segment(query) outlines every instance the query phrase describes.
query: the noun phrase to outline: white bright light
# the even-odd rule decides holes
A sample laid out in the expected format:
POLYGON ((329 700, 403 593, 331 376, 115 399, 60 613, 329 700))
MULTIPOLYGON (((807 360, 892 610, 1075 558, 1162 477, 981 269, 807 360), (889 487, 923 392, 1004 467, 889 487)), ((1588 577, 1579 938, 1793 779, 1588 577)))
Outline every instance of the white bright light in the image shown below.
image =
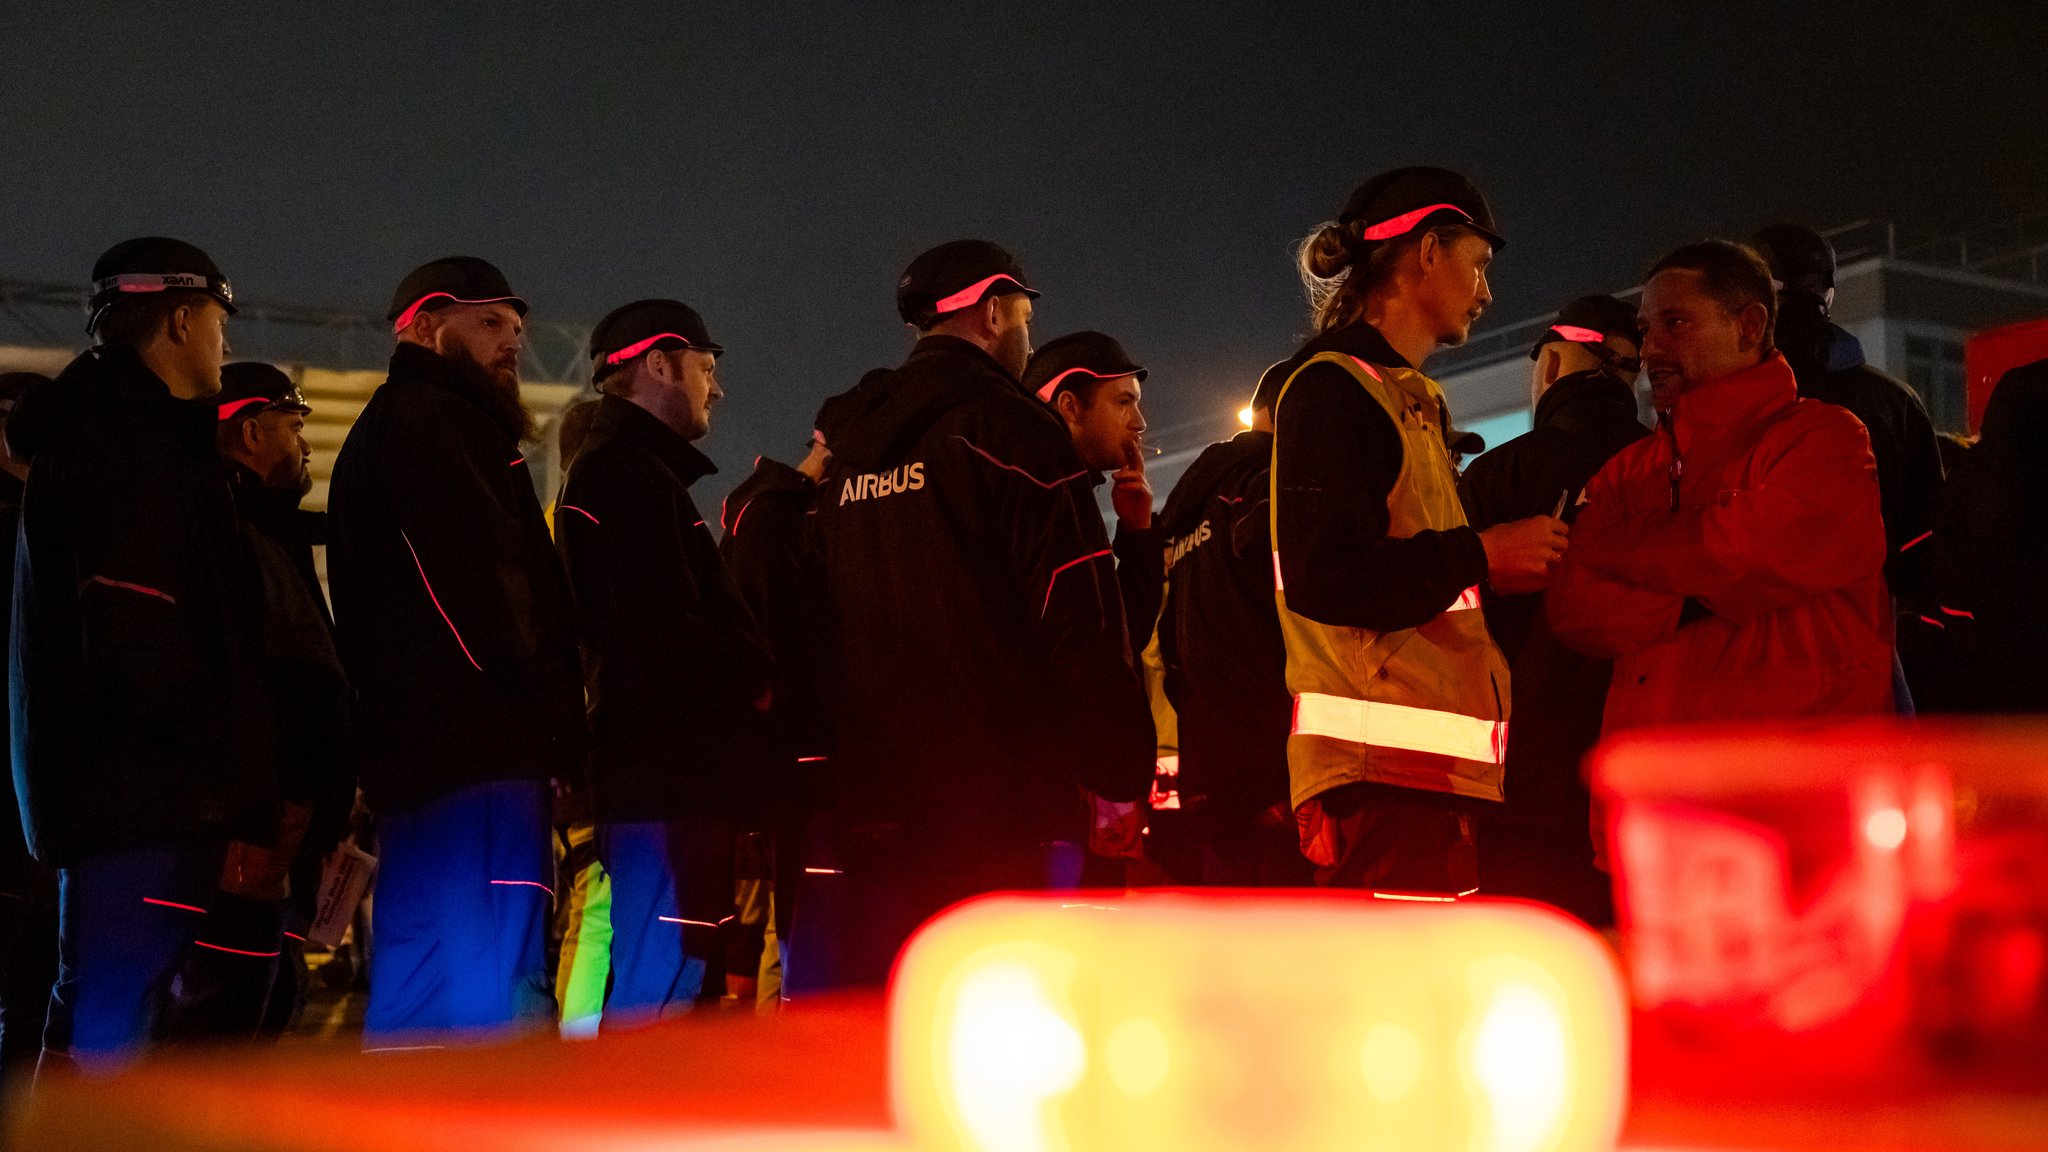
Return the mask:
POLYGON ((1552 1147, 1567 1101, 1568 1051, 1565 1024, 1551 999, 1529 985, 1503 982, 1494 989, 1481 1017, 1472 1054, 1472 1074, 1491 1104, 1493 1152, 1531 1152, 1552 1147))
POLYGON ((959 990, 950 1041, 952 1084, 963 1124, 984 1152, 1044 1152, 1055 1147, 1045 1105, 1079 1085, 1087 1065, 1085 1042, 1076 1028, 1050 999, 1035 972, 1023 964, 1005 962, 970 973, 959 990))
POLYGON ((1887 807, 1870 813, 1864 821, 1863 830, 1868 841, 1879 849, 1889 851, 1898 849, 1904 842, 1908 829, 1907 817, 1899 808, 1887 807))
POLYGON ((1254 412, 1252 408, 1246 407, 1238 412, 1237 417, 1240 424, 1246 427, 1251 427, 1254 420, 1254 412))

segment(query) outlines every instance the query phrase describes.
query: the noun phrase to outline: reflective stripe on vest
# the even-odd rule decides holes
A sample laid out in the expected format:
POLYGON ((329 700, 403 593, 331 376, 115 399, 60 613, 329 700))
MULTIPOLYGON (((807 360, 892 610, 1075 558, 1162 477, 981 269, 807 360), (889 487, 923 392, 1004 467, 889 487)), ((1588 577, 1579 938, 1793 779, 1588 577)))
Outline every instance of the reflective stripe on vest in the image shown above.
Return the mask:
POLYGON ((1363 745, 1403 749, 1492 764, 1503 763, 1508 723, 1491 721, 1459 713, 1314 693, 1302 693, 1296 697, 1292 729, 1293 734, 1324 737, 1363 745))
POLYGON ((1453 603, 1445 610, 1446 612, 1476 609, 1481 606, 1479 585, 1474 585, 1465 589, 1453 603))

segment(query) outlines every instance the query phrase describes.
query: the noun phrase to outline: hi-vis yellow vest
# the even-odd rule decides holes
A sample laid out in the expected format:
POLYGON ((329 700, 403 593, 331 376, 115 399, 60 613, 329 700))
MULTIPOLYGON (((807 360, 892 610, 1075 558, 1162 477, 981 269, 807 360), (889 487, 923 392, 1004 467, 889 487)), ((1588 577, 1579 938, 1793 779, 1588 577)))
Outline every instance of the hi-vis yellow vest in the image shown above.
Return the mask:
MULTIPOLYGON (((1287 448, 1284 437, 1275 437, 1272 502, 1276 596, 1287 656, 1287 683, 1296 705, 1288 748, 1292 802, 1297 808, 1325 790, 1351 782, 1367 781, 1494 800, 1501 799, 1509 701, 1509 669, 1486 629, 1477 587, 1468 589, 1435 618, 1415 628, 1388 632, 1323 624, 1289 611, 1280 559, 1280 458, 1287 448)), ((1414 370, 1379 367, 1345 354, 1323 353, 1302 364, 1331 363, 1345 370, 1385 409, 1400 433, 1404 453, 1399 475, 1387 499, 1393 538, 1466 525, 1441 425, 1442 391, 1434 381, 1414 370)), ((1298 368, 1274 401, 1276 418, 1300 372, 1298 368)))

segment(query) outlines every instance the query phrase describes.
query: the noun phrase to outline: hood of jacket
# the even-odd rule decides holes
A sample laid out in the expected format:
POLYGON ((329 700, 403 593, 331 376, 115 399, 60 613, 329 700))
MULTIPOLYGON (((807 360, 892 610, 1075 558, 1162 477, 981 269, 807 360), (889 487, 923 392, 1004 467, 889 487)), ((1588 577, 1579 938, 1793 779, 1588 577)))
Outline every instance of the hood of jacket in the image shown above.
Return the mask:
POLYGON ((1799 377, 1841 372, 1864 366, 1866 360, 1860 342, 1855 336, 1829 320, 1817 302, 1800 296, 1789 296, 1784 299, 1776 324, 1775 339, 1778 349, 1799 377))
POLYGON ((1168 538, 1177 538, 1194 531, 1205 516, 1210 498, 1223 476, 1249 461, 1271 462, 1273 433, 1248 430, 1239 433, 1230 440, 1213 444, 1204 449, 1175 485, 1154 526, 1168 538))
POLYGON ((1630 385, 1596 369, 1567 375, 1556 380, 1538 401, 1533 420, 1533 427, 1551 427, 1575 435, 1616 429, 1633 436, 1643 428, 1637 414, 1636 396, 1630 385))
MULTIPOLYGON (((968 341, 944 335, 921 338, 901 367, 871 371, 845 396, 859 400, 859 408, 829 442, 835 463, 862 472, 878 470, 907 453, 947 412, 978 397, 1006 393, 1037 403, 1022 384, 984 351, 968 341)), ((1040 405, 1049 421, 1058 419, 1051 409, 1040 405)))
POLYGON ((808 498, 816 486, 809 478, 792 466, 763 456, 756 458, 754 470, 726 496, 721 506, 721 530, 726 534, 732 533, 738 518, 752 501, 763 495, 779 493, 796 493, 808 498))
POLYGON ((179 436, 212 448, 215 406, 205 401, 184 401, 171 396, 167 385, 130 349, 112 345, 95 347, 76 357, 54 380, 33 386, 20 398, 8 420, 6 433, 11 450, 20 458, 30 460, 43 449, 104 427, 108 418, 149 421, 162 420, 174 425, 179 436))

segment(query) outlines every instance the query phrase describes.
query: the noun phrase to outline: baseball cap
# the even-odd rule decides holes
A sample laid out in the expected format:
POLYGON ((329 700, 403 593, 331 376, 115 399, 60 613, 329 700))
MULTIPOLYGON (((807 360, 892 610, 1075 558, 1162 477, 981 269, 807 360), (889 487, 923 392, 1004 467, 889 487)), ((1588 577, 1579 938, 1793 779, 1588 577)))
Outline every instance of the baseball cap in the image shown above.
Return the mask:
POLYGON ((1592 295, 1577 298, 1566 304, 1552 323, 1539 336, 1530 353, 1530 359, 1536 359, 1545 345, 1559 341, 1603 346, 1607 339, 1618 336, 1628 339, 1632 344, 1640 342, 1636 309, 1613 296, 1592 295))
POLYGON ((236 312, 231 287, 221 270, 203 250, 187 242, 167 237, 142 237, 125 241, 106 250, 93 265, 87 332, 94 333, 105 310, 126 295, 183 289, 203 292, 215 299, 232 315, 236 312))
POLYGON ((923 329, 938 317, 979 304, 987 295, 1020 292, 1035 300, 1040 294, 1031 288, 1015 258, 1004 248, 982 239, 961 239, 930 248, 912 260, 898 282, 896 297, 899 314, 905 322, 923 329))
POLYGON ((286 373, 269 363, 258 361, 244 361, 224 365, 221 372, 221 388, 214 398, 218 421, 225 422, 241 415, 273 411, 310 412, 310 406, 296 385, 286 373))
POLYGON ((1486 452, 1486 442, 1480 434, 1472 431, 1452 428, 1445 433, 1447 451, 1455 455, 1476 456, 1486 452))
POLYGON ((1392 170, 1369 179, 1352 192, 1337 220, 1343 225, 1364 221, 1363 240, 1372 244, 1406 235, 1419 228, 1459 222, 1484 235, 1497 251, 1507 245, 1482 193, 1470 179, 1458 172, 1439 167, 1417 166, 1392 170))
POLYGON ((592 331, 588 352, 599 375, 612 366, 624 363, 654 350, 692 349, 718 355, 725 349, 713 341, 701 316, 686 304, 672 299, 650 298, 620 306, 601 319, 592 331))
POLYGON ((1082 331, 1055 338, 1037 350, 1027 365, 1022 382, 1042 400, 1049 403, 1063 384, 1077 376, 1104 379, 1136 375, 1141 382, 1147 375, 1147 370, 1133 361, 1118 341, 1100 332, 1082 331))
POLYGON ((394 322, 393 333, 405 331, 420 311, 433 311, 451 304, 509 303, 522 318, 528 311, 528 302, 514 294, 504 274, 488 261, 468 256, 451 256, 432 261, 416 268, 405 277, 394 296, 386 318, 394 322))
POLYGON ((1822 296, 1835 287, 1836 257, 1831 243, 1817 231, 1807 226, 1785 223, 1766 227, 1753 236, 1751 243, 1766 260, 1776 288, 1822 296))

